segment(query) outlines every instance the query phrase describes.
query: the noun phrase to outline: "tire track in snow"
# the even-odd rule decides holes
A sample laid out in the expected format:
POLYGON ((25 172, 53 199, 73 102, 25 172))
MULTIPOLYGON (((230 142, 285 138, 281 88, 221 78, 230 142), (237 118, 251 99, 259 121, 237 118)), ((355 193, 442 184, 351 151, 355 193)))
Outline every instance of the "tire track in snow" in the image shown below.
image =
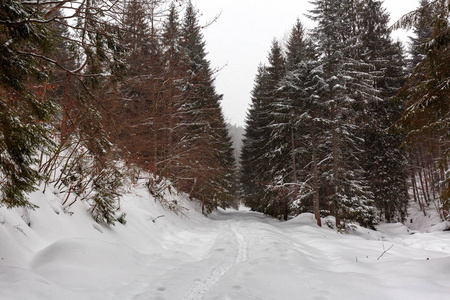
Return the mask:
POLYGON ((225 263, 221 264, 213 269, 204 279, 200 280, 193 285, 185 295, 182 300, 202 300, 205 294, 236 264, 243 262, 247 259, 247 242, 245 241, 244 234, 243 230, 239 230, 234 224, 230 224, 230 230, 234 233, 236 240, 237 253, 234 263, 225 263))

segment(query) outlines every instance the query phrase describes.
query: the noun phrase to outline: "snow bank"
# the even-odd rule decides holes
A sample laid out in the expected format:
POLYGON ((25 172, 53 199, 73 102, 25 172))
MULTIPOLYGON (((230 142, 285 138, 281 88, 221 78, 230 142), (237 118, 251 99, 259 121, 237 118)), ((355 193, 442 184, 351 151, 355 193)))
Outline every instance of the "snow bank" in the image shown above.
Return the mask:
POLYGON ((90 215, 87 203, 78 201, 70 207, 63 207, 56 191, 48 188, 46 193, 36 192, 30 195, 30 201, 40 207, 35 210, 0 208, 0 299, 122 299, 119 293, 107 292, 120 289, 139 279, 137 275, 154 272, 154 261, 162 258, 166 249, 175 238, 179 234, 193 226, 201 220, 205 223, 205 218, 197 212, 191 203, 176 195, 169 195, 185 207, 185 216, 179 216, 162 208, 148 193, 143 183, 121 199, 121 210, 128 215, 126 226, 117 222, 115 227, 107 227, 96 223, 90 215))

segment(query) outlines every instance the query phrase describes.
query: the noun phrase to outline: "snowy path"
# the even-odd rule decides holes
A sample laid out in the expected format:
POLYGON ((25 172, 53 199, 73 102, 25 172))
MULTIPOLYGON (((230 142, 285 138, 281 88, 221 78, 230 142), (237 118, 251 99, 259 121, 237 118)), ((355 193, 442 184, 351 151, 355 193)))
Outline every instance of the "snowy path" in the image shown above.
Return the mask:
POLYGON ((436 240, 424 242, 418 237, 407 235, 403 226, 393 225, 385 229, 392 237, 382 233, 361 229, 347 236, 337 234, 332 230, 316 228, 310 215, 285 223, 264 217, 259 214, 247 212, 221 212, 214 215, 211 229, 216 228, 216 238, 234 249, 234 254, 229 256, 212 257, 210 252, 203 258, 207 261, 214 261, 208 274, 195 282, 183 299, 423 299, 447 299, 450 292, 450 237, 449 233, 438 233, 436 240), (391 245, 395 246, 378 260, 379 256, 391 245), (396 231, 400 230, 402 234, 396 235, 396 231), (440 241, 443 236, 446 240, 440 241))
POLYGON ((245 241, 244 237, 240 232, 240 231, 235 224, 229 223, 226 229, 231 231, 235 234, 235 238, 236 256, 234 261, 230 263, 222 263, 213 269, 210 274, 208 274, 206 278, 197 281, 194 285, 183 298, 185 300, 194 300, 203 299, 205 294, 235 265, 240 263, 246 260, 247 252, 247 244, 245 241))
MULTIPOLYGON (((209 232, 214 232, 214 246, 197 262, 188 266, 192 269, 188 274, 200 274, 192 280, 186 293, 182 296, 160 294, 150 299, 322 299, 447 299, 450 292, 450 245, 442 247, 442 243, 438 242, 440 237, 446 237, 446 242, 450 241, 449 234, 441 233, 438 239, 428 244, 408 235, 395 235, 396 227, 392 225, 389 230, 393 234, 393 238, 379 232, 360 229, 348 236, 336 234, 333 230, 316 228, 310 215, 287 223, 282 223, 255 213, 247 212, 218 212, 211 217, 215 220, 210 224, 209 232), (377 259, 391 244, 395 246, 379 260, 377 259)), ((400 225, 400 230, 406 229, 400 225)))
POLYGON ((99 227, 78 211, 72 217, 54 213, 55 208, 41 208, 39 217, 31 215, 32 225, 29 229, 9 212, 0 211, 5 216, 0 226, 0 299, 10 300, 35 299, 90 299, 95 300, 126 299, 183 300, 216 299, 229 300, 328 299, 339 300, 366 299, 448 300, 450 293, 450 232, 408 235, 407 228, 399 224, 381 226, 378 232, 360 228, 347 235, 338 234, 332 229, 315 227, 312 215, 306 214, 284 223, 247 211, 218 211, 206 219, 192 209, 188 220, 168 214, 154 222, 150 221, 156 216, 165 214, 151 202, 143 201, 140 207, 134 200, 123 204, 132 217, 125 226, 119 225, 111 230, 99 227), (55 228, 53 218, 57 218, 61 227, 55 228), (378 260, 379 256, 392 245, 395 245, 378 260), (73 224, 79 225, 76 232, 73 224))

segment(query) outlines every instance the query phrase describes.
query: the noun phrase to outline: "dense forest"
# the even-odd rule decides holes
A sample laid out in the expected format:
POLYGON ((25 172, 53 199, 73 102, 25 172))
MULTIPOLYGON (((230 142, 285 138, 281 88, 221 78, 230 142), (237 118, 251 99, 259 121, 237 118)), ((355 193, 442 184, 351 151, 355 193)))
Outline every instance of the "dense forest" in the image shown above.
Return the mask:
POLYGON ((10 207, 23 206, 32 207, 26 195, 40 184, 56 186, 69 200, 69 195, 76 195, 75 201, 88 201, 91 206, 91 213, 98 222, 112 224, 123 217, 118 211, 122 183, 127 179, 147 178, 149 191, 166 206, 176 211, 176 203, 170 203, 158 196, 161 190, 174 188, 200 201, 205 214, 219 207, 228 207, 235 198, 235 160, 233 150, 219 102, 222 96, 217 93, 214 85, 215 73, 206 57, 205 43, 197 11, 191 2, 141 0, 119 1, 94 0, 76 1, 19 1, 8 0, 0 2, 0 160, 1 204, 10 207))
POLYGON ((52 185, 60 191, 68 207, 76 201, 87 201, 95 221, 110 225, 124 220, 119 201, 125 182, 144 178, 152 195, 166 207, 176 211, 178 205, 161 197, 162 190, 183 192, 200 203, 204 214, 235 205, 238 198, 251 209, 282 219, 304 212, 314 212, 319 226, 320 216, 335 215, 338 228, 355 221, 370 228, 380 220, 391 222, 406 220, 409 197, 419 204, 425 215, 427 207, 434 206, 443 220, 449 218, 450 204, 450 134, 449 106, 450 84, 450 4, 448 0, 422 0, 418 9, 406 15, 391 27, 381 0, 313 0, 314 7, 307 16, 317 24, 313 30, 307 32, 299 19, 285 43, 274 40, 268 56, 268 64, 258 67, 238 171, 232 143, 220 105, 222 97, 216 90, 214 83, 217 71, 210 67, 198 11, 190 1, 144 0, 61 0, 57 1, 5 0, 0 2, 0 206, 36 208, 26 196, 32 191, 52 185), (400 27, 414 29, 408 53, 390 37, 391 31, 400 27))
POLYGON ((449 172, 450 130, 449 108, 450 52, 449 1, 421 1, 419 9, 406 15, 393 26, 389 27, 389 15, 383 7, 382 1, 328 0, 315 0, 307 16, 317 24, 309 33, 298 20, 285 43, 274 40, 268 55, 268 64, 259 67, 252 93, 252 105, 246 121, 247 126, 241 158, 241 193, 246 205, 257 211, 285 220, 291 215, 301 212, 314 212, 318 225, 322 226, 320 216, 334 215, 338 228, 353 220, 371 228, 380 220, 391 222, 405 222, 410 194, 426 215, 426 207, 435 206, 442 220, 449 218, 449 172), (414 29, 408 53, 404 53, 401 43, 393 41, 390 35, 392 30, 401 27, 414 29))

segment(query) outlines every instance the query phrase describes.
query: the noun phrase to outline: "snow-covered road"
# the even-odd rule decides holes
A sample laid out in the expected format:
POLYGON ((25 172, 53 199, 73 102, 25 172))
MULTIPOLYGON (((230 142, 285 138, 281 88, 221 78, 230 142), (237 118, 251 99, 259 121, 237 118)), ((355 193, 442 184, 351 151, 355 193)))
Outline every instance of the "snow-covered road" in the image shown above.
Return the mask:
POLYGON ((338 234, 334 229, 316 227, 312 214, 304 214, 288 222, 281 222, 250 211, 218 211, 206 219, 191 207, 185 219, 165 211, 152 201, 145 200, 143 191, 122 204, 129 217, 126 226, 120 224, 110 229, 95 224, 86 213, 82 205, 72 214, 65 214, 50 200, 47 205, 40 203, 41 208, 29 215, 30 227, 23 223, 23 217, 16 211, 0 210, 0 299, 96 299, 154 299, 181 300, 204 299, 334 299, 378 299, 439 300, 450 299, 450 232, 418 233, 411 235, 405 226, 398 224, 382 225, 375 231, 358 227, 347 234, 338 234))
POLYGON ((220 245, 201 259, 209 262, 210 271, 207 275, 195 279, 194 289, 183 299, 448 299, 450 294, 450 234, 446 233, 427 234, 434 237, 433 241, 423 242, 418 235, 408 235, 406 228, 400 225, 385 225, 382 229, 385 233, 359 228, 347 235, 337 234, 334 230, 317 228, 314 224, 313 216, 308 214, 286 223, 282 223, 256 213, 242 212, 217 212, 212 218, 216 220, 214 227, 218 228, 216 238, 221 241, 220 245), (392 245, 395 245, 379 259, 380 255, 392 245), (210 254, 221 250, 220 257, 210 254))

